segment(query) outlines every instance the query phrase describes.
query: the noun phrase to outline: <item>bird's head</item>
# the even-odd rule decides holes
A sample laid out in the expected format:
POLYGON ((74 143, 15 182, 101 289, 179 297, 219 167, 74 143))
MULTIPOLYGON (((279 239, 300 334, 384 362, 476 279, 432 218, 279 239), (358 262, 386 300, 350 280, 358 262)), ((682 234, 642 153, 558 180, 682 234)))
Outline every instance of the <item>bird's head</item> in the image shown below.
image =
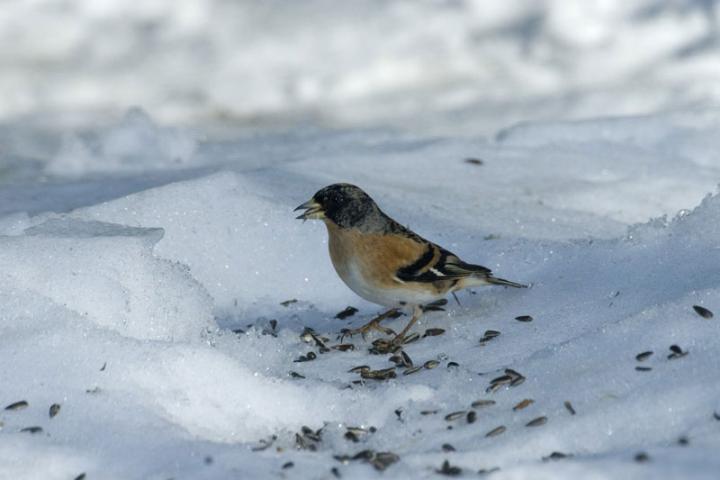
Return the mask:
POLYGON ((313 219, 320 219, 332 222, 341 227, 356 227, 361 226, 368 216, 377 214, 379 210, 372 198, 357 186, 345 183, 340 183, 327 186, 316 192, 310 200, 297 207, 295 210, 306 210, 296 218, 304 220, 313 219))

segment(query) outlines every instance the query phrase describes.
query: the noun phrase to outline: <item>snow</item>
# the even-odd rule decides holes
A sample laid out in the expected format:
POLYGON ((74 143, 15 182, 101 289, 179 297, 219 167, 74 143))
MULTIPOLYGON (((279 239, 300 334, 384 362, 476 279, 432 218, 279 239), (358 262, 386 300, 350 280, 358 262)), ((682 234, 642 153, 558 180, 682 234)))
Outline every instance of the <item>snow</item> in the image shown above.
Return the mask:
MULTIPOLYGON (((710 2, 559 2, 358 2, 340 9, 322 1, 260 5, 219 0, 200 3, 156 1, 130 7, 111 2, 10 2, 0 15, 1 61, 0 195, 0 479, 102 479, 348 478, 437 478, 445 460, 467 478, 518 479, 714 479, 720 469, 720 392, 718 322, 720 311, 720 178, 715 4, 710 2), (337 277, 328 258, 326 228, 319 222, 299 222, 292 210, 321 187, 341 180, 359 185, 392 217, 468 260, 492 268, 498 276, 531 285, 531 289, 479 288, 463 292, 440 312, 427 312, 412 330, 444 329, 403 347, 419 371, 382 380, 364 379, 353 367, 390 368, 389 356, 369 353, 375 335, 342 339, 354 349, 336 350, 341 330, 364 324, 381 308, 359 298, 337 277), (506 369, 521 373, 523 383, 487 390, 506 369), (45 35, 32 35, 16 27, 19 16, 31 18, 45 35), (360 310, 344 320, 335 316, 349 305, 360 310), (715 312, 703 319, 693 305, 715 312), (27 408, 4 408, 25 399, 27 408), (488 329, 501 334, 481 342, 488 329), (292 44, 293 55, 278 55, 292 44)), ((408 319, 404 317, 384 322, 397 331, 408 319)))

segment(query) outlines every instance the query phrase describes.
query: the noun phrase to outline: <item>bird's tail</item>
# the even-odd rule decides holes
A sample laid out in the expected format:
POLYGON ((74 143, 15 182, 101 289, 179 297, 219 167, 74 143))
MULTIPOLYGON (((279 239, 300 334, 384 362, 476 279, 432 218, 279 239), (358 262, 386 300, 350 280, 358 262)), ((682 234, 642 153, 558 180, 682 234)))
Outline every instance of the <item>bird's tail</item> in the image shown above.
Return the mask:
POLYGON ((488 284, 507 286, 518 288, 528 288, 528 285, 526 285, 510 281, 505 279, 494 277, 491 275, 489 275, 484 279, 488 284))

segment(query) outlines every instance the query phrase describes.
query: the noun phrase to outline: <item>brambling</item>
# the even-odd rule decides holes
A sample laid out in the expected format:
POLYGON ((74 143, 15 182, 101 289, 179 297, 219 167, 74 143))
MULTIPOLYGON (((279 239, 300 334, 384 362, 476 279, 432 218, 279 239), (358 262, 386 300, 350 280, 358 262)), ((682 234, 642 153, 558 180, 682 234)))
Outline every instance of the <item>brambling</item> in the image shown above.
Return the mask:
POLYGON ((364 333, 372 329, 388 333, 393 331, 380 326, 380 321, 391 316, 401 308, 409 308, 412 312, 412 317, 405 327, 395 337, 392 343, 399 344, 423 313, 423 306, 436 304, 447 295, 461 289, 484 285, 498 285, 522 288, 527 286, 493 276, 491 270, 485 267, 467 263, 451 252, 423 238, 386 215, 366 192, 351 184, 340 183, 327 186, 320 190, 308 201, 299 206, 295 210, 306 210, 297 219, 320 219, 325 223, 329 236, 329 251, 332 263, 337 273, 347 286, 361 297, 371 302, 391 308, 364 326, 351 333, 364 333))

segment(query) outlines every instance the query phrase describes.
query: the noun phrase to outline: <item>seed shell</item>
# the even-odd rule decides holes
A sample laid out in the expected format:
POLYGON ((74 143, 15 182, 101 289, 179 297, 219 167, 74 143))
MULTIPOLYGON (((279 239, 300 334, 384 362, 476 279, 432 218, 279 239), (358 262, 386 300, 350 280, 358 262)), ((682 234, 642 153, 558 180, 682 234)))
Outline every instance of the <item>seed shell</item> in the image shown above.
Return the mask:
POLYGON ((486 433, 485 437, 493 437, 501 434, 505 432, 507 427, 503 426, 499 426, 486 433))
POLYGON ((532 427, 541 426, 547 423, 547 417, 543 416, 535 418, 526 424, 527 427, 532 427))
POLYGON ((704 318, 709 319, 714 317, 713 312, 706 308, 698 305, 694 305, 693 308, 697 314, 704 318))

